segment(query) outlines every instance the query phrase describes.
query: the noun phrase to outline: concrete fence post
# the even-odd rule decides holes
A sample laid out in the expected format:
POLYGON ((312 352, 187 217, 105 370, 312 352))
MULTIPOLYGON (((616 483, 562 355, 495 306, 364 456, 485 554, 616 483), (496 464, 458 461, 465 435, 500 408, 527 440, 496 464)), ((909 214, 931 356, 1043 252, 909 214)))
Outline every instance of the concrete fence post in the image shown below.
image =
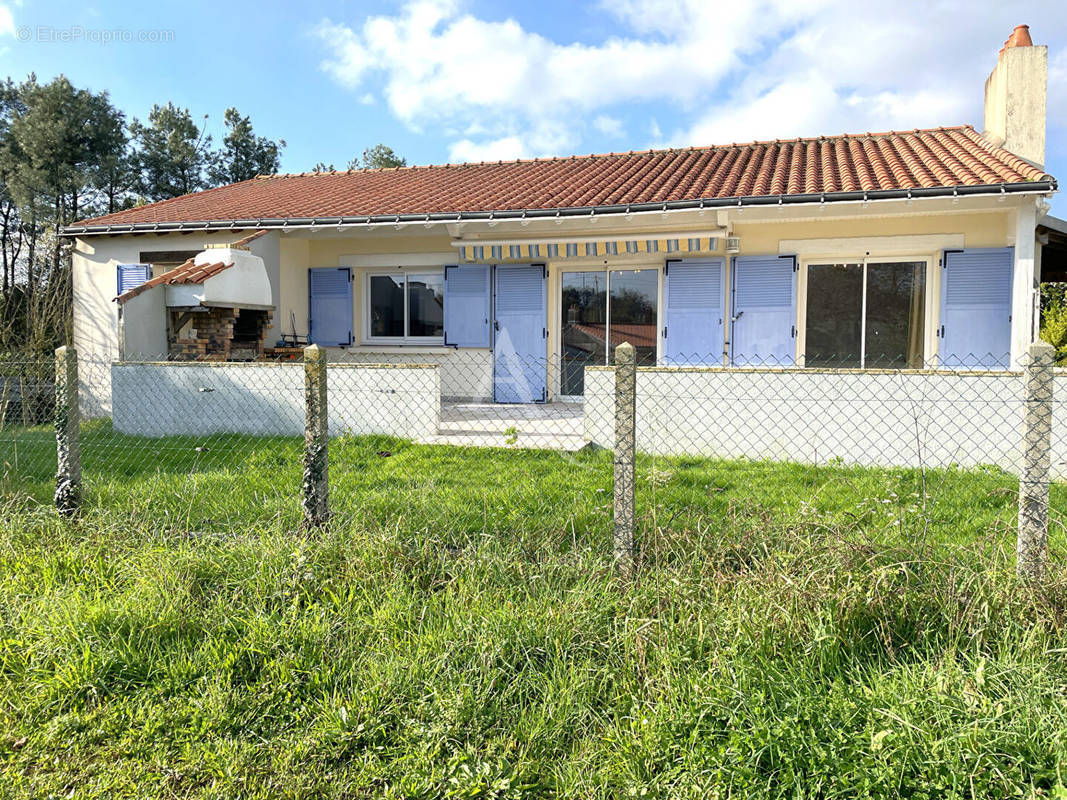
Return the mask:
POLYGON ((632 578, 635 568, 635 547, 634 538, 635 504, 636 396, 636 366, 634 345, 624 342, 615 349, 615 427, 614 460, 614 558, 617 571, 624 578, 632 578))
POLYGON ((325 524, 329 516, 328 499, 328 435, 327 370, 326 351, 317 345, 312 345, 304 349, 305 399, 305 432, 304 465, 302 484, 302 500, 305 527, 319 527, 325 524))
POLYGON ((1053 371, 1055 348, 1039 340, 1028 347, 1025 364, 1025 379, 1022 431, 1022 458, 1020 478, 1017 550, 1017 573, 1025 582, 1038 583, 1044 579, 1047 567, 1049 489, 1051 466, 1051 441, 1053 406, 1053 371))
POLYGON ((79 510, 81 499, 81 469, 79 435, 80 424, 77 351, 73 348, 64 346, 55 350, 55 425, 57 448, 57 469, 54 499, 57 510, 64 516, 74 516, 79 510))

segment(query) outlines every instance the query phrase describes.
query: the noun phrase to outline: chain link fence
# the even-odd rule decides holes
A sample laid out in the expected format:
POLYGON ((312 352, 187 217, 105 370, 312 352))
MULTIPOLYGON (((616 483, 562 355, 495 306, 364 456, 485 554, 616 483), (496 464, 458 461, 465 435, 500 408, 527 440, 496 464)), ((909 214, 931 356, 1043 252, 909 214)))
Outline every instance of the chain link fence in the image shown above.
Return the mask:
MULTIPOLYGON (((596 362, 582 352, 556 359, 508 357, 482 350, 424 353, 332 352, 318 373, 301 360, 278 362, 149 361, 121 362, 82 353, 76 364, 81 513, 118 513, 175 529, 216 535, 261 524, 305 525, 309 490, 323 494, 319 517, 368 529, 401 525, 424 531, 569 537, 618 534, 619 437, 633 435, 632 500, 630 527, 636 561, 670 556, 671 531, 715 530, 718 526, 809 525, 948 537, 963 543, 1017 531, 1021 482, 1034 503, 1022 516, 1060 532, 1067 503, 1059 480, 1067 476, 1067 428, 1060 385, 1067 375, 1028 358, 1006 369, 1004 359, 977 358, 956 368, 858 369, 755 363, 726 368, 714 358, 674 357, 668 365, 636 347, 632 416, 620 415, 618 352, 596 362), (321 448, 318 471, 307 455, 313 443, 321 448), (315 388, 325 402, 309 401, 315 388)), ((55 358, 6 358, 0 362, 0 487, 5 502, 44 508, 56 501, 57 469, 67 456, 57 459, 57 374, 55 358)))

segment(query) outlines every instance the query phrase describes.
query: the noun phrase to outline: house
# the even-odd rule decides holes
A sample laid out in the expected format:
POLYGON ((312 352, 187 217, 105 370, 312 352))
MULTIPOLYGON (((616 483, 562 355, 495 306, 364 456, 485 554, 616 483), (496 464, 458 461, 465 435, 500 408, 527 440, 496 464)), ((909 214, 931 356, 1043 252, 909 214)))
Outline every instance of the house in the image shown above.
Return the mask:
MULTIPOLYGON (((254 357, 283 343, 311 341, 326 346, 336 359, 440 364, 442 395, 520 404, 581 397, 587 368, 611 363, 613 347, 624 339, 636 344, 641 364, 856 369, 938 367, 998 370, 1015 367, 1036 334, 1043 249, 1051 274, 1063 274, 1065 226, 1046 216, 1057 181, 1044 170, 1047 48, 1033 45, 1026 26, 1017 27, 1004 47, 986 84, 984 130, 963 126, 519 161, 266 176, 81 222, 64 230, 74 240, 74 342, 82 355, 110 359, 254 357)), ((109 385, 106 379, 91 384, 101 414, 110 409, 109 385)))

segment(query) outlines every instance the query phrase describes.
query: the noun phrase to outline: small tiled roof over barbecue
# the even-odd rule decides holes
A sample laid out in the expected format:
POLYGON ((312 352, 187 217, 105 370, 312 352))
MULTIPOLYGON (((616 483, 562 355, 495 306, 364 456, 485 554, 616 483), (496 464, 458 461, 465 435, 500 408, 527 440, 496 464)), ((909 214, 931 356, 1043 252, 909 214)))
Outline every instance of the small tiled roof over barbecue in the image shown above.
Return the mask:
POLYGON ((371 170, 266 176, 99 217, 66 229, 72 234, 85 227, 219 221, 294 220, 589 208, 683 201, 719 201, 737 198, 824 195, 830 200, 847 193, 913 191, 919 196, 935 189, 1053 183, 1052 177, 1008 151, 987 141, 970 126, 932 129, 544 159, 371 170))
POLYGON ((196 264, 192 258, 181 265, 160 275, 156 276, 141 284, 119 295, 115 299, 122 304, 157 285, 202 284, 206 280, 233 266, 233 262, 229 263, 219 262, 207 264, 196 264))

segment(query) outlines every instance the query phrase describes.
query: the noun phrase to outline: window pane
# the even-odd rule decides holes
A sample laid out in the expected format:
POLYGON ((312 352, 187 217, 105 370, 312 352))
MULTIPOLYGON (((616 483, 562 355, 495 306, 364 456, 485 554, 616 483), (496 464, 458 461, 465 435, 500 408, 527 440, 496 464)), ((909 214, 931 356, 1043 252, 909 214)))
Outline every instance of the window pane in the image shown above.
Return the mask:
POLYGON ((589 366, 601 366, 605 365, 606 345, 606 309, 607 273, 603 271, 584 272, 562 272, 562 294, 561 303, 563 327, 561 346, 561 395, 581 395, 584 391, 584 367, 589 366))
POLYGON ((435 337, 443 335, 443 303, 444 283, 442 274, 410 274, 408 278, 408 292, 409 336, 418 337, 422 336, 435 337))
POLYGON ((371 276, 370 281, 370 297, 371 335, 384 337, 389 336, 402 337, 404 333, 404 316, 403 275, 396 276, 371 276))
POLYGON ((900 263, 868 263, 867 280, 866 368, 919 368, 923 366, 925 300, 925 262, 904 262, 900 263))
POLYGON ((863 264, 821 264, 808 266, 805 365, 821 367, 861 367, 861 320, 863 300, 863 264))
POLYGON ((614 348, 625 341, 635 345, 637 365, 656 365, 657 341, 658 269, 640 270, 618 270, 610 272, 610 319, 609 323, 610 341, 609 363, 614 363, 614 348))

